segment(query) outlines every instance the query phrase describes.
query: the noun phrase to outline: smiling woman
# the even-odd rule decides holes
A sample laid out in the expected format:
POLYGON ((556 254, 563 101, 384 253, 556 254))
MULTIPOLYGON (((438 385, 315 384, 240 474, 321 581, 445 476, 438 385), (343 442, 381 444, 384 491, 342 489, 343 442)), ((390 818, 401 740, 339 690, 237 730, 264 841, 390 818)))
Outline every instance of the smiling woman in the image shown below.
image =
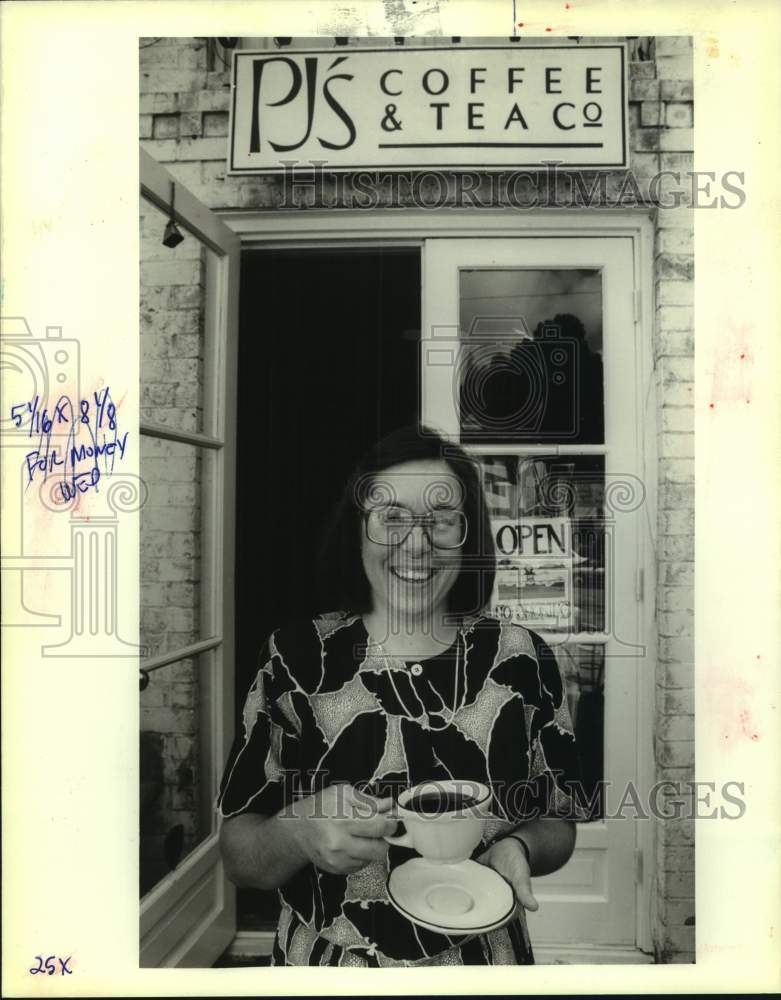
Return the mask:
POLYGON ((448 596, 461 571, 460 547, 465 539, 465 521, 460 507, 427 509, 432 488, 456 495, 459 491, 452 488, 455 477, 444 461, 420 460, 390 466, 372 486, 375 502, 361 513, 366 532, 362 542, 362 563, 372 592, 372 610, 364 617, 370 634, 379 637, 395 651, 400 652, 406 638, 416 646, 412 655, 422 655, 429 643, 450 645, 454 626, 447 625, 448 596))
MULTIPOLYGON (((264 647, 261 667, 244 704, 243 733, 236 738, 217 801, 224 822, 220 841, 228 875, 239 886, 279 890, 281 908, 272 964, 289 965, 397 966, 455 964, 531 964, 533 959, 524 913, 538 908, 529 879, 561 868, 575 848, 574 820, 583 817, 571 793, 577 774, 574 740, 562 679, 551 650, 531 631, 481 614, 493 587, 495 562, 485 503, 475 467, 462 450, 424 428, 410 427, 393 433, 374 448, 351 477, 336 510, 322 552, 327 596, 342 609, 275 630, 264 647), (461 787, 484 788, 471 857, 448 866, 457 884, 452 892, 436 895, 441 879, 428 857, 416 857, 408 838, 395 836, 400 807, 420 784, 459 793, 461 787), (507 908, 508 882, 518 906, 507 908), (450 911, 455 892, 459 913, 450 911)), ((425 818, 424 825, 437 824, 435 840, 452 838, 464 828, 448 806, 443 814, 425 818)))

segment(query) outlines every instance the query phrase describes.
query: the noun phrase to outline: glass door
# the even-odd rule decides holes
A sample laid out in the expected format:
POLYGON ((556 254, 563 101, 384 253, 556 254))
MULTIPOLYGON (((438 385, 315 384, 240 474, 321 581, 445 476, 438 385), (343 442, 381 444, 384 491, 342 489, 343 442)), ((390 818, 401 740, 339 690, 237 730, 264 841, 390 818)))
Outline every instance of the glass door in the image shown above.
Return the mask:
POLYGON ((141 473, 147 491, 140 522, 141 606, 140 819, 141 966, 211 966, 235 933, 235 894, 224 875, 219 855, 214 798, 233 732, 234 652, 233 627, 236 336, 239 265, 239 239, 142 149, 141 154, 141 473))
POLYGON ((635 944, 635 825, 631 819, 611 819, 630 781, 637 781, 637 678, 642 663, 638 615, 639 525, 644 497, 640 476, 632 239, 606 238, 431 239, 424 248, 423 420, 458 441, 480 462, 499 562, 491 613, 539 632, 554 649, 564 678, 581 758, 583 794, 591 803, 593 822, 579 824, 576 854, 561 871, 536 881, 540 910, 528 918, 534 942, 624 946, 635 944))

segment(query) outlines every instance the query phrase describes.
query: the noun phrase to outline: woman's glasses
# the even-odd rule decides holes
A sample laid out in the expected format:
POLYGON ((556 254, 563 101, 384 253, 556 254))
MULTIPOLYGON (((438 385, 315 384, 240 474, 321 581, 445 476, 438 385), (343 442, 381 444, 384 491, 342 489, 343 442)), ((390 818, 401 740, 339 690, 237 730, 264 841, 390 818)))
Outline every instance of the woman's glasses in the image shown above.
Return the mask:
POLYGON ((390 546, 400 545, 405 541, 416 524, 420 524, 434 547, 444 549, 455 549, 463 545, 467 535, 467 521, 463 512, 449 509, 438 509, 424 515, 415 515, 407 508, 396 506, 376 507, 364 512, 364 518, 366 533, 370 541, 383 545, 390 546))

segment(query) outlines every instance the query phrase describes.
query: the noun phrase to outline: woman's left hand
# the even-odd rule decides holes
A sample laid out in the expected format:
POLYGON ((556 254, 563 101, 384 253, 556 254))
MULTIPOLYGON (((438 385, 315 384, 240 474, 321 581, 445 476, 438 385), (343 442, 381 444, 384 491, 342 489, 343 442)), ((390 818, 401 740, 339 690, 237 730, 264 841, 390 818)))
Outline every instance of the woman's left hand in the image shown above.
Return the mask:
POLYGON ((517 900, 526 910, 537 911, 539 905, 532 891, 530 870, 523 847, 517 840, 511 837, 507 837, 496 842, 477 858, 478 863, 486 865, 492 868, 505 878, 513 887, 517 900))

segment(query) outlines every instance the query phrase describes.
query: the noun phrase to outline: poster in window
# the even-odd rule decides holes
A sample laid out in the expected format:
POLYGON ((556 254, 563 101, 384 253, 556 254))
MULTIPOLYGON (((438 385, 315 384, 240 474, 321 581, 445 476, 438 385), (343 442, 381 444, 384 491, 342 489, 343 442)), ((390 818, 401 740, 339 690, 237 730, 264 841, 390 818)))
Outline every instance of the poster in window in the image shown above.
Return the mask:
POLYGON ((562 517, 525 517, 520 519, 506 518, 491 518, 491 525, 497 560, 497 571, 491 602, 491 612, 501 619, 536 629, 555 630, 570 630, 575 617, 573 602, 573 568, 572 521, 562 517))

